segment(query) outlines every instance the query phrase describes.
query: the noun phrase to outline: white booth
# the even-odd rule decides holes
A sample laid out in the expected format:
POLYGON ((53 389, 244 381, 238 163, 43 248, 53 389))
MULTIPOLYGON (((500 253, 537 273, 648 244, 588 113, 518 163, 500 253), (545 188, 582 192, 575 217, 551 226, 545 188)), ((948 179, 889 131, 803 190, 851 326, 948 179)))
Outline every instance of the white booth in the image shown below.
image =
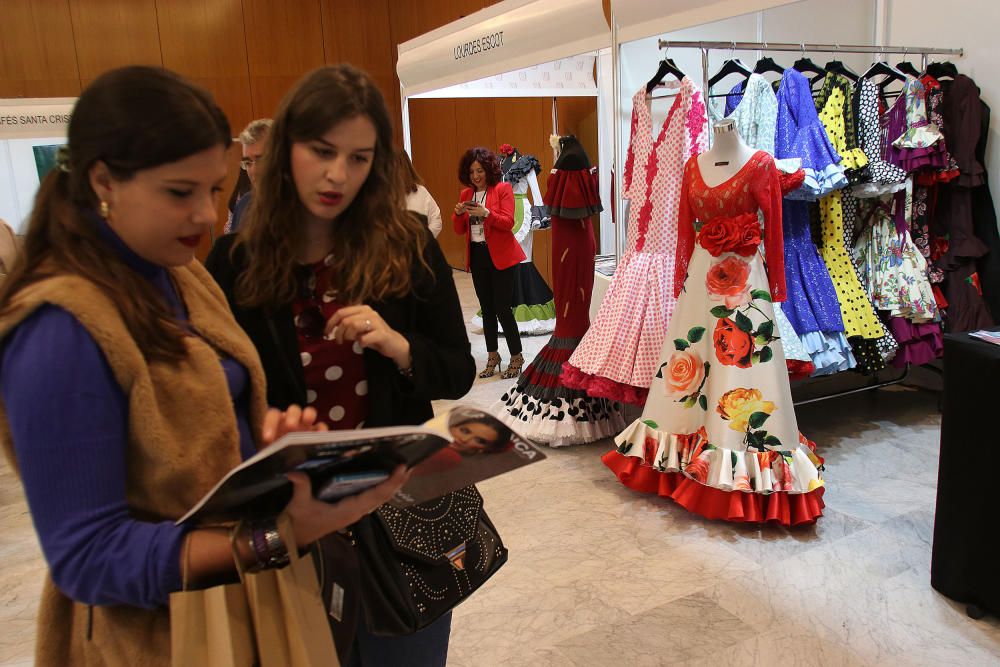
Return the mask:
POLYGON ((42 177, 54 166, 57 149, 66 142, 69 120, 76 98, 22 98, 0 100, 0 217, 8 223, 17 234, 23 234, 33 206, 33 201, 42 177))
MULTIPOLYGON (((599 167, 603 201, 610 202, 612 177, 613 71, 611 64, 611 34, 600 0, 505 0, 399 45, 397 71, 401 86, 404 146, 412 154, 408 100, 423 98, 467 98, 536 97, 559 98, 584 96, 597 98, 599 154, 591 157, 599 167)), ((610 204, 601 217, 600 252, 614 252, 614 235, 610 204)), ((554 108, 552 133, 558 132, 554 108)))

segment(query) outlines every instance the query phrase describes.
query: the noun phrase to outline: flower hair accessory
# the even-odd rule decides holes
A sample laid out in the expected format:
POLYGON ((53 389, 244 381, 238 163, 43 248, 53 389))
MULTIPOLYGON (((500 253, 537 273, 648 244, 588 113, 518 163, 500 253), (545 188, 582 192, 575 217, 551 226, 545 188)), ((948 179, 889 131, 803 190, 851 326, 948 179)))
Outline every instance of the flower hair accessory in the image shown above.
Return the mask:
POLYGON ((71 171, 70 158, 70 154, 68 145, 62 145, 57 150, 55 158, 55 165, 58 170, 65 173, 69 173, 71 171))
POLYGON ((509 143, 504 143, 499 146, 498 153, 507 156, 511 155, 514 151, 514 149, 509 143))

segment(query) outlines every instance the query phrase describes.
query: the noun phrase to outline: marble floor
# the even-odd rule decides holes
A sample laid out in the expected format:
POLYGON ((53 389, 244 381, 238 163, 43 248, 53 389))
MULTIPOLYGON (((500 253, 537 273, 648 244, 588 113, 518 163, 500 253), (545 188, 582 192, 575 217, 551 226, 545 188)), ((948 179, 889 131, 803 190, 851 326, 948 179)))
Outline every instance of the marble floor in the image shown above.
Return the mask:
MULTIPOLYGON (((510 550, 510 561, 488 584, 455 612, 449 664, 458 667, 526 666, 539 667, 637 667, 667 665, 892 665, 1000 666, 1000 619, 972 621, 961 606, 936 593, 928 584, 940 421, 934 376, 914 376, 914 383, 799 407, 800 430, 816 441, 826 461, 826 513, 814 527, 795 530, 704 521, 663 499, 637 494, 621 486, 600 461, 610 442, 547 451, 548 460, 480 484, 488 510, 510 550)), ((35 610, 43 567, 20 489, 8 467, 0 468, 0 667, 31 665, 35 610)), ((462 403, 490 407, 512 382, 494 378, 478 381, 462 403)), ((468 275, 455 273, 467 317, 478 308, 468 275)), ((487 358, 482 336, 469 331, 480 368, 487 358)), ((547 337, 524 338, 527 359, 545 344, 547 337)))

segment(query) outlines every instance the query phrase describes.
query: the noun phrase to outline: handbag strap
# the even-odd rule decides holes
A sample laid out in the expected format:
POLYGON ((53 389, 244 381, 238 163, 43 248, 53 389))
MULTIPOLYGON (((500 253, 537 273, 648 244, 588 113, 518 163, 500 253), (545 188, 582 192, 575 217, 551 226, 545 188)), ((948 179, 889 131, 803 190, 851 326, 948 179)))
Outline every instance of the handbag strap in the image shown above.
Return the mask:
MULTIPOLYGON (((242 583, 243 579, 243 566, 236 548, 236 539, 243 522, 234 525, 214 526, 206 526, 198 529, 223 529, 227 531, 231 549, 238 574, 242 583)), ((190 557, 192 537, 192 531, 185 536, 182 547, 181 562, 181 575, 182 591, 189 591, 190 577, 190 557)))

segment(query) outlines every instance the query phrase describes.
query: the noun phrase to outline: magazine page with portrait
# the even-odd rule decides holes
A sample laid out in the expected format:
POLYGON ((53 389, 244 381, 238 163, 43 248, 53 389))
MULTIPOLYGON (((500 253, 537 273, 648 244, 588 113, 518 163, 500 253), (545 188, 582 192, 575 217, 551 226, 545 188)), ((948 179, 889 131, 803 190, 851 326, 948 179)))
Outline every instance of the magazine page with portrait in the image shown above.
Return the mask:
POLYGON ((478 409, 458 406, 420 426, 404 426, 368 429, 289 433, 232 470, 177 523, 203 524, 273 516, 279 513, 291 498, 292 486, 285 474, 296 470, 310 476, 314 496, 331 503, 358 493, 387 479, 399 464, 414 470, 411 479, 389 503, 401 508, 427 501, 486 479, 544 459, 545 455, 527 440, 516 434, 494 417, 478 409))

